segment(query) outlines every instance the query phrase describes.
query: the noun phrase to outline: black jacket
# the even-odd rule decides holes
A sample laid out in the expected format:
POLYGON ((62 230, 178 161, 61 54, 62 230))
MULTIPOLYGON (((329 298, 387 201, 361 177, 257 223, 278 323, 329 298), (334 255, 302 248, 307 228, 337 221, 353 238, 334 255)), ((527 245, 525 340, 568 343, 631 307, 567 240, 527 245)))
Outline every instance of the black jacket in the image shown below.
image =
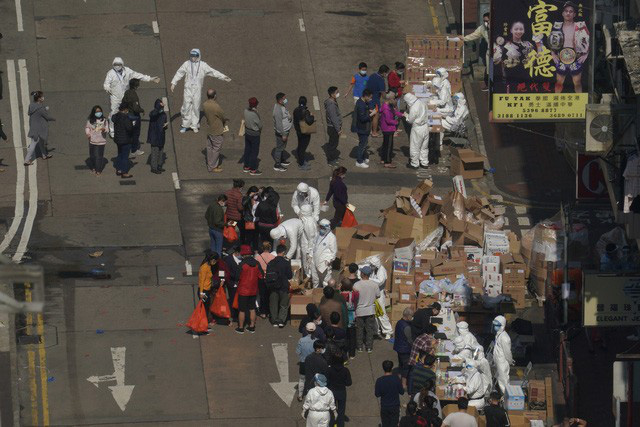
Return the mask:
POLYGON ((158 147, 163 148, 165 144, 165 128, 164 126, 167 121, 167 116, 160 104, 162 101, 158 98, 155 102, 154 108, 149 115, 149 124, 147 142, 153 147, 158 147))
POLYGON ((228 268, 230 273, 230 277, 228 279, 229 283, 234 285, 238 283, 241 271, 240 264, 235 261, 233 255, 228 255, 223 259, 228 268))
POLYGON ((352 120, 352 124, 351 131, 358 134, 368 135, 371 130, 371 123, 370 108, 368 104, 361 99, 358 99, 354 108, 352 120))
POLYGON ((315 352, 307 356, 305 360, 305 380, 304 393, 308 392, 310 389, 314 387, 314 383, 313 379, 316 373, 322 374, 326 376, 328 371, 328 365, 323 355, 315 352))
POLYGON ((486 420, 486 427, 505 427, 510 426, 510 422, 506 411, 502 407, 491 405, 487 405, 484 409, 486 420))
POLYGON ((327 377, 327 387, 333 392, 335 399, 342 399, 346 398, 346 387, 352 386, 352 380, 349 369, 340 364, 333 365, 328 368, 327 377))
POLYGON ((133 138, 134 128, 132 120, 128 116, 128 115, 122 112, 119 112, 112 116, 112 121, 114 125, 114 142, 118 145, 124 145, 133 143, 133 138))
POLYGON ((129 114, 135 115, 136 116, 140 116, 144 111, 140 105, 139 98, 135 89, 129 89, 125 91, 123 98, 121 102, 127 104, 129 110, 129 114))
POLYGON ((256 209, 256 215, 258 222, 275 225, 278 219, 277 210, 277 204, 272 202, 272 199, 268 198, 266 200, 260 201, 256 209))
POLYGON ((281 256, 277 256, 267 264, 267 274, 274 272, 277 276, 276 284, 272 288, 272 290, 283 291, 289 291, 289 280, 293 277, 291 265, 290 261, 281 256))
POLYGON ((293 112, 293 124, 295 129, 298 136, 302 135, 300 125, 300 121, 305 120, 306 124, 310 125, 314 123, 315 119, 306 106, 298 106, 293 112))

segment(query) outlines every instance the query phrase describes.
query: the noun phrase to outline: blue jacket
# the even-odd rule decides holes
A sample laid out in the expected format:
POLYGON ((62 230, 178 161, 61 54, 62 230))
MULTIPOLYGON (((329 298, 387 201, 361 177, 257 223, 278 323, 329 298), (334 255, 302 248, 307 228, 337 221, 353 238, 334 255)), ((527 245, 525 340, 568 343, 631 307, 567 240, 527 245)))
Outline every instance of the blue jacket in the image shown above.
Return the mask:
POLYGON ((372 101, 374 105, 380 107, 380 96, 381 92, 385 92, 386 89, 385 80, 383 76, 377 73, 370 75, 367 84, 367 88, 371 91, 373 95, 373 99, 372 101))
POLYGON ((405 333, 405 328, 410 327, 410 323, 403 319, 400 319, 397 323, 395 329, 393 350, 399 353, 404 353, 408 354, 411 353, 411 345, 408 340, 405 333))
POLYGON ((356 102, 353 114, 351 131, 358 134, 367 135, 371 132, 371 122, 370 111, 369 107, 365 101, 360 98, 356 102))
POLYGON ((354 79, 353 96, 357 97, 361 97, 362 95, 363 90, 366 88, 369 77, 368 75, 362 76, 359 72, 354 75, 354 79))

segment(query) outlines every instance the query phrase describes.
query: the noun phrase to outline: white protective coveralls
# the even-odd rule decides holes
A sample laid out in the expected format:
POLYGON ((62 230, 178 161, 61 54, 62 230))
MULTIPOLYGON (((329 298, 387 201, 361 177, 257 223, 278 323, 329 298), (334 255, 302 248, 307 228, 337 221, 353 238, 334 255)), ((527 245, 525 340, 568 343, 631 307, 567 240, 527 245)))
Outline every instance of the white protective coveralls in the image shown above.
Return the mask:
POLYGON ((307 410, 308 414, 306 418, 306 427, 328 427, 330 422, 330 410, 337 418, 336 406, 333 393, 326 387, 316 386, 308 391, 303 406, 303 418, 307 410))
POLYGON ((409 108, 409 113, 406 120, 411 124, 410 143, 410 164, 414 167, 422 166, 427 167, 429 162, 428 156, 429 152, 428 144, 429 142, 429 126, 427 109, 424 103, 418 100, 416 96, 411 93, 404 94, 404 99, 409 108))
POLYGON ((469 360, 464 368, 463 373, 466 382, 464 387, 469 401, 469 406, 473 406, 479 409, 484 408, 485 404, 484 395, 485 397, 486 386, 482 374, 478 371, 476 362, 472 360, 469 360))
POLYGON ((455 104, 455 109, 452 115, 445 117, 442 121, 442 125, 445 130, 450 131, 456 131, 462 124, 469 114, 469 111, 464 94, 460 93, 460 92, 455 94, 453 98, 455 104))
POLYGON ((458 335, 462 337, 465 343, 465 347, 473 351, 480 346, 477 340, 473 334, 469 331, 469 327, 468 322, 462 321, 457 323, 456 328, 458 335))
POLYGON ((505 330, 506 326, 506 318, 503 316, 497 316, 493 322, 493 329, 496 334, 493 350, 493 361, 495 366, 497 382, 503 394, 505 393, 506 387, 509 383, 509 377, 510 367, 513 363, 513 360, 511 348, 511 340, 508 334, 505 330))
POLYGON ((379 257, 372 257, 370 264, 373 272, 369 279, 377 283, 380 290, 380 296, 376 299, 380 305, 385 311, 384 316, 376 317, 381 333, 385 339, 390 339, 393 332, 393 329, 385 309, 386 305, 386 299, 385 290, 387 278, 387 272, 384 266, 382 266, 381 261, 379 257))
POLYGON ((292 218, 282 222, 282 223, 270 231, 270 236, 274 241, 274 248, 276 248, 280 239, 288 239, 289 247, 286 257, 289 259, 300 259, 300 253, 299 246, 303 231, 303 222, 298 218, 292 218))
POLYGON ((318 190, 303 182, 298 184, 296 191, 293 193, 291 205, 295 214, 300 217, 300 210, 303 205, 311 205, 313 216, 316 222, 319 220, 320 212, 320 196, 318 190))
POLYGON ((192 49, 190 54, 198 54, 195 61, 190 59, 184 62, 178 69, 171 82, 171 90, 173 91, 177 83, 184 77, 184 85, 183 104, 181 108, 182 128, 190 128, 197 133, 199 126, 202 89, 205 76, 210 76, 228 82, 232 80, 229 77, 214 69, 205 62, 201 60, 200 49, 192 49))
POLYGON ((335 236, 330 230, 330 223, 326 218, 319 222, 320 227, 318 234, 314 242, 313 255, 314 268, 312 270, 312 279, 313 287, 317 289, 322 283, 322 287, 326 287, 331 277, 331 265, 335 258, 337 253, 337 241, 335 236))
POLYGON ((444 68, 441 67, 436 70, 436 78, 433 79, 433 84, 437 89, 437 96, 430 98, 429 103, 437 106, 437 112, 444 114, 450 113, 454 111, 452 96, 451 84, 448 79, 448 71, 444 68))
POLYGON ((454 347, 453 354, 466 361, 473 358, 473 350, 467 347, 464 338, 458 334, 453 340, 454 347))
POLYGON ((129 81, 134 78, 147 82, 157 78, 142 74, 124 66, 122 58, 118 57, 115 57, 112 63, 112 68, 107 72, 103 86, 104 90, 110 95, 110 102, 111 110, 108 117, 109 118, 110 132, 113 133, 113 125, 111 119, 113 115, 117 113, 125 92, 129 87, 129 81))
POLYGON ((487 395, 492 391, 493 379, 489 362, 485 356, 484 350, 482 346, 475 349, 474 355, 474 359, 477 364, 477 368, 483 377, 484 382, 487 388, 486 389, 485 395, 487 395))
POLYGON ((317 223, 313 216, 312 206, 308 205, 303 205, 301 208, 299 217, 302 222, 303 226, 302 234, 300 243, 301 257, 304 274, 308 277, 312 277, 312 271, 314 267, 313 260, 313 246, 318 232, 317 227, 317 223))

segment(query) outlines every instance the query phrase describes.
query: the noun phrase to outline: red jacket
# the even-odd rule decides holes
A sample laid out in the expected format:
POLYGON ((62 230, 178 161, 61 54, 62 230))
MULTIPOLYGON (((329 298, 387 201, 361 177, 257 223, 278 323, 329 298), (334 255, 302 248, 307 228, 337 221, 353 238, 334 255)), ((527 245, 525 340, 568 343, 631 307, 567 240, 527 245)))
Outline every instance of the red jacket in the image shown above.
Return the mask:
POLYGON ((228 190, 224 193, 227 197, 226 220, 241 221, 243 208, 242 203, 243 193, 237 188, 233 188, 228 190))
POLYGON ((262 269, 258 262, 252 257, 244 258, 240 265, 240 272, 237 290, 239 296, 256 296, 258 293, 258 280, 263 278, 264 274, 262 269))
POLYGON ((400 85, 401 79, 400 77, 395 70, 389 73, 388 78, 388 85, 390 90, 392 90, 396 91, 396 99, 401 96, 402 96, 403 93, 402 88, 400 85))

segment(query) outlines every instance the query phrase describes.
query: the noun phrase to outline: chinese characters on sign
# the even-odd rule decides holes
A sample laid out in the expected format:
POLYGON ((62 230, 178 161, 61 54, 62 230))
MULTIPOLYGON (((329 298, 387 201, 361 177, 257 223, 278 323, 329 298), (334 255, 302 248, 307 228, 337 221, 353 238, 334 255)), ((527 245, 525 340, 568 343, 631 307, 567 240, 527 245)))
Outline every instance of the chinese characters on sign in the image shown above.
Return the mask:
POLYGON ((640 325, 640 276, 621 276, 593 274, 584 273, 584 281, 583 326, 619 326, 640 325))
POLYGON ((490 79, 492 120, 502 121, 525 120, 580 120, 585 118, 585 106, 588 102, 588 87, 589 75, 588 64, 591 42, 590 38, 588 9, 586 1, 561 3, 542 0, 493 0, 491 18, 492 63, 490 79))

